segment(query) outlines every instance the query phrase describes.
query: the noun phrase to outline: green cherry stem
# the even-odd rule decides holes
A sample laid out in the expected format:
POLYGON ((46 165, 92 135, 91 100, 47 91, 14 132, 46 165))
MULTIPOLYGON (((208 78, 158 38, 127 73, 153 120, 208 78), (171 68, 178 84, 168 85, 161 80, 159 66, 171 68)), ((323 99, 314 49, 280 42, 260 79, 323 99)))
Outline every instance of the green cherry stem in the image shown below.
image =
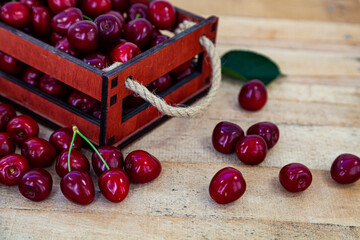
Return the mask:
POLYGON ((69 146, 68 161, 68 168, 69 172, 71 172, 70 161, 71 151, 73 147, 73 145, 76 135, 78 131, 77 127, 74 124, 73 129, 73 136, 70 147, 69 146))
POLYGON ((94 20, 89 17, 85 15, 83 15, 83 18, 86 20, 92 21, 94 20))

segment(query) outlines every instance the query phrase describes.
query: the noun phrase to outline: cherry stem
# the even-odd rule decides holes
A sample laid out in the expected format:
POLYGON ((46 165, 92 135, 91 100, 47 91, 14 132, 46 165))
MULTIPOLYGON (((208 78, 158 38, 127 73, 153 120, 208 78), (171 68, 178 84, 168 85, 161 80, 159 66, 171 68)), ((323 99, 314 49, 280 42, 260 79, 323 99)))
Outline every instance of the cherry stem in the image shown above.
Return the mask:
POLYGON ((83 18, 86 20, 92 21, 94 20, 89 17, 85 15, 83 15, 83 18))
POLYGON ((139 12, 137 15, 136 13, 135 19, 141 18, 141 14, 139 12))
POLYGON ((70 173, 71 171, 70 163, 71 149, 72 151, 74 141, 78 130, 77 131, 77 126, 75 131, 73 126, 73 136, 71 144, 69 148, 68 159, 68 169, 70 173))

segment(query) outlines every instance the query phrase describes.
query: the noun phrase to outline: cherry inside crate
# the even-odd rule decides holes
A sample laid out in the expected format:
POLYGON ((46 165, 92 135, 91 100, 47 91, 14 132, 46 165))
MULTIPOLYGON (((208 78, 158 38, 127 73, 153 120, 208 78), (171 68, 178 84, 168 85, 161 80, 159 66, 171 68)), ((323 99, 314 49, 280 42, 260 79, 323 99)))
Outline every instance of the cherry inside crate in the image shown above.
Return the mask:
POLYGON ((168 118, 160 113, 157 109, 146 102, 130 111, 124 111, 123 104, 123 99, 134 92, 125 88, 125 79, 131 77, 144 85, 148 84, 189 60, 194 58, 195 71, 190 75, 170 87, 159 95, 172 105, 188 104, 205 95, 211 84, 211 70, 210 59, 199 42, 200 37, 204 35, 215 42, 218 18, 213 16, 206 19, 177 8, 177 25, 185 20, 189 20, 198 23, 192 27, 174 36, 162 43, 146 51, 118 67, 108 72, 102 71, 43 42, 21 31, 0 22, 0 50, 37 69, 96 99, 101 102, 101 119, 96 118, 81 111, 63 101, 53 97, 11 75, 0 71, 0 100, 4 102, 10 101, 26 109, 36 118, 44 120, 55 127, 70 126, 74 123, 93 142, 98 145, 112 145, 122 147, 148 132, 168 118))

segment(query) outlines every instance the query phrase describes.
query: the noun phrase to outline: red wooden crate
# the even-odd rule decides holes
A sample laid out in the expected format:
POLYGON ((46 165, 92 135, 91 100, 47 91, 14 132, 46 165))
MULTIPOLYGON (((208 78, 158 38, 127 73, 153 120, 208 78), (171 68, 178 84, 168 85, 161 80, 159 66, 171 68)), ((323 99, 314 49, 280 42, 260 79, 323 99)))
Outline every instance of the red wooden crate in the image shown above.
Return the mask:
POLYGON ((83 133, 93 142, 98 145, 109 145, 124 146, 147 132, 167 118, 160 113, 156 108, 145 103, 128 113, 124 113, 122 105, 124 98, 133 93, 124 86, 125 79, 130 76, 145 85, 146 85, 185 62, 196 56, 198 60, 195 72, 191 75, 174 85, 169 89, 159 95, 169 103, 174 104, 183 104, 188 103, 204 95, 210 86, 211 70, 210 61, 199 41, 200 37, 204 35, 215 42, 218 18, 212 17, 205 19, 177 8, 177 23, 181 23, 185 19, 193 21, 197 24, 164 42, 146 51, 134 58, 109 72, 105 72, 94 67, 24 33, 5 24, 0 22, 0 50, 37 69, 96 99, 101 102, 101 120, 86 114, 62 101, 51 96, 13 76, 0 71, 0 96, 30 110, 36 115, 58 126, 70 126, 75 123, 83 133))

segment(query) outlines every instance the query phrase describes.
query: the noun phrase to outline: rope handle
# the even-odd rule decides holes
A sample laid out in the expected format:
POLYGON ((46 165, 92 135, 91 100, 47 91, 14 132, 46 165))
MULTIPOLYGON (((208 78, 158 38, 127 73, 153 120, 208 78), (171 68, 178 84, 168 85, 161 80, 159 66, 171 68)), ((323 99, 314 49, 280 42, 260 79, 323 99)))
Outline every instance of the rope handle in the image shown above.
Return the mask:
MULTIPOLYGON (((221 80, 221 67, 220 58, 218 54, 215 49, 213 42, 205 36, 201 36, 199 42, 204 48, 210 58, 211 67, 212 71, 212 84, 206 97, 196 104, 192 106, 183 107, 177 106, 173 106, 169 105, 161 98, 150 91, 146 87, 135 80, 128 78, 125 81, 125 87, 130 90, 136 93, 142 98, 147 101, 155 107, 162 113, 169 116, 175 117, 179 117, 188 118, 197 116, 201 113, 210 105, 214 98, 220 86, 221 80)), ((195 25, 195 23, 190 21, 184 20, 175 31, 176 35, 177 34, 195 25)), ((112 70, 114 66, 110 66, 112 70)), ((108 69, 104 69, 104 71, 108 71, 108 69)))

